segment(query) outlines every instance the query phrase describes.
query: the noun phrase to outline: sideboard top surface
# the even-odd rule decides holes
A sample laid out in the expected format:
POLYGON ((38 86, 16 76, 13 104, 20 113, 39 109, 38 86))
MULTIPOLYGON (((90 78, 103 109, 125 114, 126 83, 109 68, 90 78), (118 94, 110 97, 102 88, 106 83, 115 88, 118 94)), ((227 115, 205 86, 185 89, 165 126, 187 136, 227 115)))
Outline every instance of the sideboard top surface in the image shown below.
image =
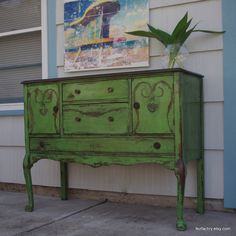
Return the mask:
POLYGON ((196 77, 202 78, 204 76, 203 75, 193 72, 189 71, 179 68, 176 68, 172 69, 163 69, 155 70, 135 71, 129 72, 111 73, 101 74, 89 75, 77 76, 65 77, 57 78, 53 78, 42 80, 43 79, 31 80, 27 80, 22 82, 22 84, 42 83, 42 82, 45 83, 60 82, 67 81, 82 79, 91 79, 101 78, 101 77, 105 79, 105 78, 109 78, 113 77, 115 79, 124 76, 130 77, 140 75, 138 76, 143 76, 153 74, 159 74, 159 75, 163 74, 167 75, 167 74, 171 75, 175 73, 182 73, 192 75, 196 77))

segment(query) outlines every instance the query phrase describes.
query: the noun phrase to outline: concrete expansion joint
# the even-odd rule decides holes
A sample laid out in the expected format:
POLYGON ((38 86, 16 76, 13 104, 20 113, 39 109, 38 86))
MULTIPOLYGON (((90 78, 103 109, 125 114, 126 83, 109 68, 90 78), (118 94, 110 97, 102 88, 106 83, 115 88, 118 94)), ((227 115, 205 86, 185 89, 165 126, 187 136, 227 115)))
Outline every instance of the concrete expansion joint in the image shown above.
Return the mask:
POLYGON ((23 231, 14 235, 15 236, 20 236, 24 234, 24 233, 28 233, 39 229, 52 224, 65 219, 80 213, 87 211, 91 209, 99 206, 104 204, 108 202, 108 200, 106 199, 93 205, 83 209, 68 213, 68 214, 63 215, 48 222, 39 226, 29 229, 30 230, 23 231))

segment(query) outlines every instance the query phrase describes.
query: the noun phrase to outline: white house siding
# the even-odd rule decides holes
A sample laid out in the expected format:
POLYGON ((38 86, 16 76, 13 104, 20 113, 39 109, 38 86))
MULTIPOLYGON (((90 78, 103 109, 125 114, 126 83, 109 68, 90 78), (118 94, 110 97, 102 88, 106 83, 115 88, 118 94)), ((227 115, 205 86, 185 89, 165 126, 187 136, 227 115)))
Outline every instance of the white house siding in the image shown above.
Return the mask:
MULTIPOLYGON (((187 41, 187 47, 189 51, 188 59, 185 64, 185 68, 192 71, 200 73, 204 75, 204 89, 205 133, 205 190, 207 198, 212 198, 223 199, 223 154, 224 150, 223 137, 223 43, 222 36, 209 35, 200 33, 196 33, 187 41)), ((174 173, 158 165, 143 165, 124 167, 120 166, 116 166, 93 168, 76 164, 69 164, 69 186, 75 188, 145 194, 172 195, 176 195, 176 180, 174 173)), ((161 26, 163 29, 172 30, 176 22, 188 11, 190 16, 194 19, 193 24, 199 22, 199 28, 218 30, 222 29, 221 0, 150 0, 150 23, 155 26, 161 26)), ((3 116, 0 120, 0 133, 5 135, 0 135, 0 182, 24 183, 21 169, 24 151, 23 146, 23 117, 18 117, 12 118, 3 116)), ((59 166, 57 162, 42 160, 32 168, 33 183, 38 185, 55 186, 59 186, 59 166)), ((99 73, 108 73, 112 71, 109 70, 73 73, 64 73, 63 66, 64 49, 63 44, 63 0, 57 0, 57 64, 59 77, 99 73)), ((150 67, 141 69, 148 69, 161 68, 160 61, 162 46, 154 40, 151 40, 150 61, 150 67)), ((186 192, 186 196, 196 196, 196 179, 195 162, 189 164, 187 175, 186 192)), ((119 72, 125 70, 113 70, 112 72, 119 72)), ((131 67, 124 71, 132 71, 131 67)))

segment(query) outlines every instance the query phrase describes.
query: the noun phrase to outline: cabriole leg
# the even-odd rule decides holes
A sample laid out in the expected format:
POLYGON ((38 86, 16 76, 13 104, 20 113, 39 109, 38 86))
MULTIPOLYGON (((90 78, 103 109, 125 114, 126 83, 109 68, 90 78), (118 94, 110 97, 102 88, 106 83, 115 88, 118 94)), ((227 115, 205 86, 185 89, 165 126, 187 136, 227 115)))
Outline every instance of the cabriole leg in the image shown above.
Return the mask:
POLYGON ((176 170, 175 175, 176 173, 177 181, 177 204, 176 208, 177 212, 177 216, 176 229, 182 231, 186 230, 187 226, 184 220, 183 216, 184 198, 185 184, 186 174, 185 167, 183 161, 179 160, 177 163, 176 170))
POLYGON ((26 153, 23 163, 23 167, 25 180, 26 184, 26 188, 28 199, 28 203, 25 208, 25 211, 32 212, 34 208, 33 190, 32 187, 31 169, 32 165, 30 163, 30 156, 27 154, 26 153))
POLYGON ((68 198, 68 167, 67 163, 66 163, 62 161, 60 161, 60 165, 61 177, 61 199, 63 200, 67 200, 68 198))

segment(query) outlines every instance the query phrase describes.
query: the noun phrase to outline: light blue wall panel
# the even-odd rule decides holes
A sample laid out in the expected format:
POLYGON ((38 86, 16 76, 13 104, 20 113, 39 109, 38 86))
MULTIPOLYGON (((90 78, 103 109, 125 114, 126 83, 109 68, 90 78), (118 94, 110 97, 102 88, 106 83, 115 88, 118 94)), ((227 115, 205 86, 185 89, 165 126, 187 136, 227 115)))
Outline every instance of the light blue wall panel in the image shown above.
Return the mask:
POLYGON ((48 78, 56 78, 57 76, 57 65, 56 61, 57 55, 56 48, 57 44, 56 37, 56 0, 48 0, 47 2, 47 6, 48 34, 48 78))
POLYGON ((25 113, 24 112, 23 110, 3 110, 5 111, 0 111, 0 116, 21 116, 25 113))
POLYGON ((223 14, 223 27, 226 32, 224 36, 224 102, 224 165, 224 204, 226 208, 236 208, 236 0, 222 0, 223 14))

